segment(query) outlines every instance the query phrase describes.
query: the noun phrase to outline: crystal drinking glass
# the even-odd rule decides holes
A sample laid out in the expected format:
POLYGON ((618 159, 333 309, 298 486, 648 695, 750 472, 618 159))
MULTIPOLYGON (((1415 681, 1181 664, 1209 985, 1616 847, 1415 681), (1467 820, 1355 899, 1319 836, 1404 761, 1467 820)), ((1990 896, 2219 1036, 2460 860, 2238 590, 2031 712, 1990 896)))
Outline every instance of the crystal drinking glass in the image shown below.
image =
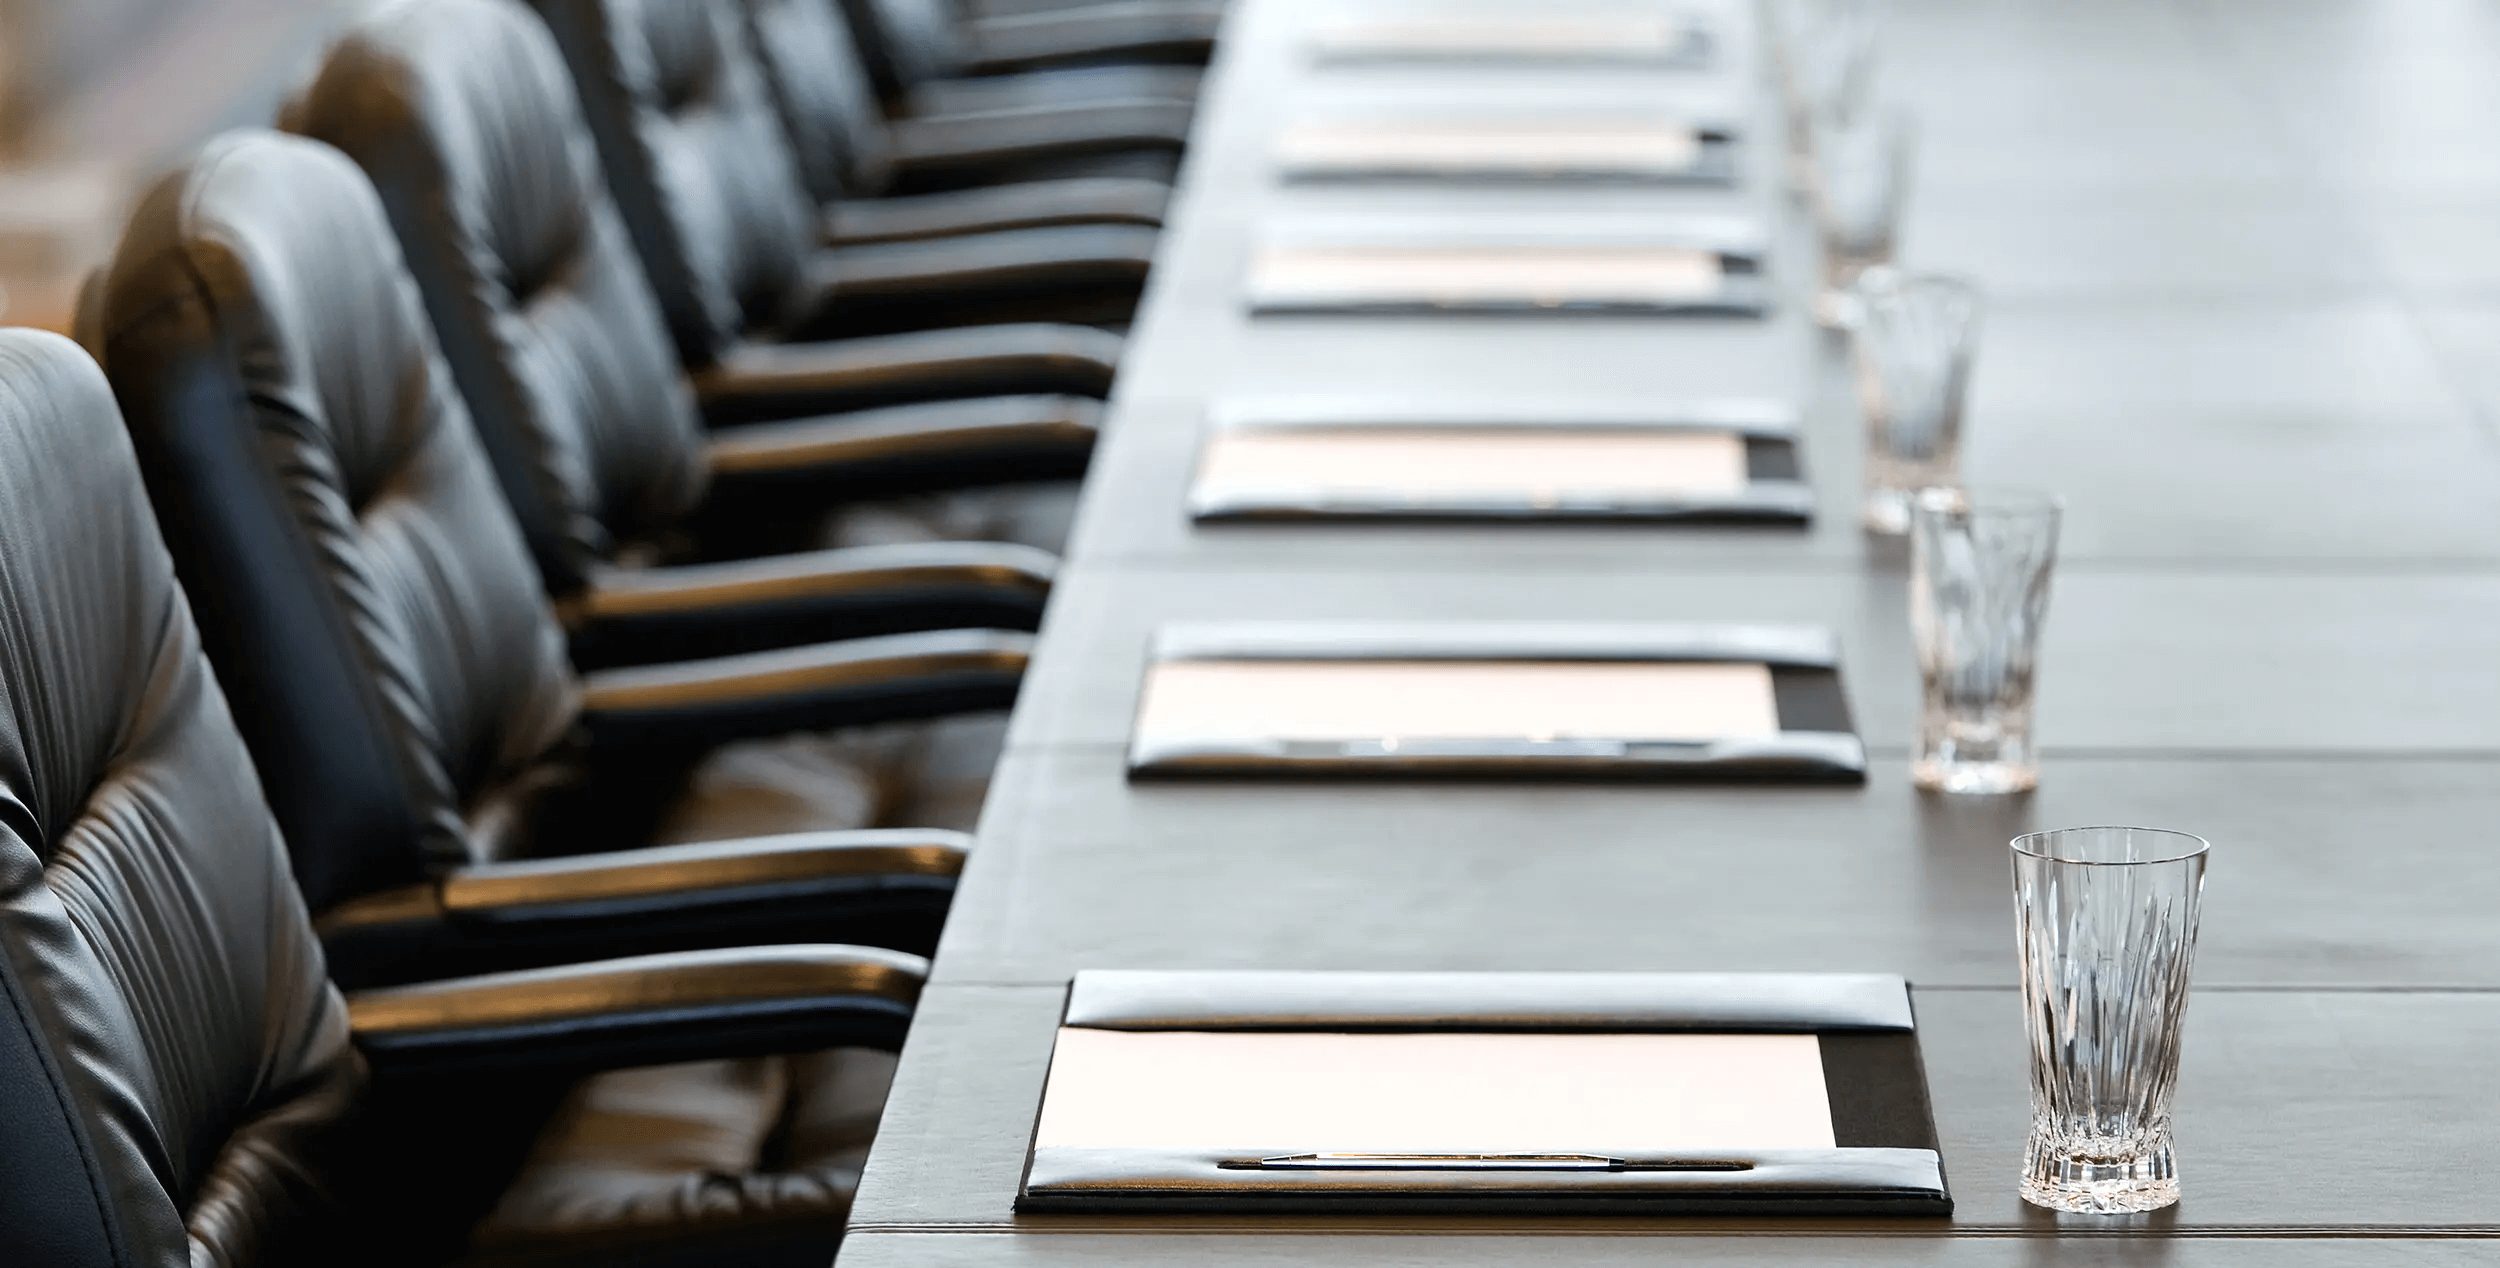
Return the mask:
POLYGON ((2038 641, 2046 610, 2061 516, 2059 501, 2042 493, 1935 488, 1920 492, 1912 508, 1911 622, 1923 689, 1912 772, 1919 788, 1952 793, 2004 794, 2035 787, 2038 769, 2032 730, 2038 641))
POLYGON ((1778 60, 1787 126, 1787 152, 1792 188, 1802 195, 1814 185, 1817 133, 1830 122, 1856 114, 1868 99, 1874 76, 1877 20, 1872 0, 1795 0, 1774 10, 1778 39, 1778 60))
POLYGON ((1852 287, 1867 270, 1892 265, 1910 183, 1910 169, 1915 146, 1915 126, 1904 111, 1869 109, 1829 121, 1816 145, 1818 175, 1812 189, 1812 208, 1821 249, 1822 289, 1816 303, 1817 320, 1836 329, 1855 325, 1857 317, 1852 287))
POLYGON ((2023 1200, 2053 1210, 2094 1213, 2141 1212, 2167 1207, 2180 1199, 2170 1122, 2208 843, 2187 833, 2140 828, 2092 827, 2029 834, 2011 841, 2024 1022, 2029 1039, 2032 1118, 2019 1188, 2023 1200))
POLYGON ((1964 279, 1939 274, 1906 274, 1880 266, 1861 273, 1853 290, 1851 345, 1861 406, 1869 432, 1863 517, 1867 529, 1897 535, 1908 529, 1910 498, 1920 488, 1959 484, 1959 453, 1966 391, 1983 302, 1976 287, 1964 279))

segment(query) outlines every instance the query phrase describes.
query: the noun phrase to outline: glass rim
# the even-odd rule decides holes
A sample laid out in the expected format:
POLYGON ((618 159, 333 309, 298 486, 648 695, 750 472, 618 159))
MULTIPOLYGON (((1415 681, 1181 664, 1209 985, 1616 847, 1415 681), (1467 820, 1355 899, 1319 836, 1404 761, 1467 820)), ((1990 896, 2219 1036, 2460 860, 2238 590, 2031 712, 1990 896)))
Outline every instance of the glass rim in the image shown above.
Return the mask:
POLYGON ((2132 867, 2179 863, 2204 857, 2210 851, 2210 841, 2198 835, 2181 830, 2127 825, 2085 825, 2019 834, 2009 841, 2009 848, 2015 854, 2061 865, 2095 867, 2132 867), (2122 833, 2170 839, 2188 844, 2178 851, 2159 856, 2133 859, 2088 859, 2064 857, 2033 846, 2053 838, 2089 833, 2122 833))

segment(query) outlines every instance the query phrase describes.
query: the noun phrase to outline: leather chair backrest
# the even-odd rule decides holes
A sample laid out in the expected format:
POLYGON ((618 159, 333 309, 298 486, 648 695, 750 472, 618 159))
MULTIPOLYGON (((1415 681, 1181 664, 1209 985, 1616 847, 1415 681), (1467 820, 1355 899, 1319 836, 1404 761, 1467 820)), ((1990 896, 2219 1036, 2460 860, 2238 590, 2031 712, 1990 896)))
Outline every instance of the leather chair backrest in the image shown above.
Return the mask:
POLYGON ((454 376, 551 591, 569 596, 620 546, 661 533, 700 501, 705 474, 701 424, 656 299, 619 219, 561 56, 540 19, 515 0, 419 0, 386 8, 346 32, 286 116, 289 128, 341 148, 363 168, 381 194, 454 376))
POLYGON ((373 188, 351 161, 319 142, 258 130, 222 135, 141 201, 104 289, 105 360, 180 568, 199 606, 209 656, 228 686, 315 912, 354 895, 417 880, 435 867, 507 854, 511 799, 535 785, 570 732, 578 701, 561 633, 449 375, 373 188))
POLYGON ((173 1268, 289 1262, 333 1213, 322 1183, 363 1077, 266 802, 201 646, 104 378, 82 351, 57 335, 0 331, 0 1139, 0 1246, 10 1263, 49 1268, 173 1268))
POLYGON ((858 44, 836 0, 743 0, 766 81, 789 136, 809 192, 820 205, 830 204, 850 193, 871 193, 885 187, 892 175, 892 157, 882 112, 858 44))
POLYGON ((892 97, 924 82, 960 75, 968 56, 956 22, 961 18, 947 0, 839 0, 858 37, 876 90, 892 97))
POLYGON ((821 233, 819 208, 807 194, 752 49, 739 0, 536 0, 572 69, 586 118, 630 233, 642 255, 687 366, 706 367, 753 331, 768 332, 788 320, 821 233))

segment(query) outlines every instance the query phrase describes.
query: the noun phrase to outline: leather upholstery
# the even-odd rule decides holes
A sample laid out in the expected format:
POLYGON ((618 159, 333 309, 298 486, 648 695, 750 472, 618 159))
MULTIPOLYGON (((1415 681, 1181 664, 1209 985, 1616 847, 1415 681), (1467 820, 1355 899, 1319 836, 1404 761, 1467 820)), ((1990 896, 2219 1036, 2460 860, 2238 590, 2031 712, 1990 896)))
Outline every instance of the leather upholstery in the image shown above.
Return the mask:
POLYGON ((565 1073, 784 1051, 831 1043, 867 1044, 889 1052, 900 1048, 928 964, 919 956, 838 945, 782 945, 652 955, 428 982, 359 992, 346 1001, 357 1048, 385 1076, 477 1076, 553 1069, 565 1073))
POLYGON ((610 668, 589 675, 581 699, 581 723, 592 745, 686 750, 738 739, 802 730, 814 719, 832 714, 861 724, 1002 709, 1010 706, 1033 647, 1030 634, 961 630, 857 639, 678 663, 610 668))
POLYGON ((750 336, 807 340, 865 331, 1060 316, 1089 321, 1117 320, 1134 304, 1151 251, 1151 233, 1131 227, 1029 229, 952 239, 953 253, 916 253, 888 246, 825 248, 815 201, 808 194, 758 67, 739 4, 696 0, 538 0, 573 72, 591 133, 687 365, 709 366, 750 336))
MULTIPOLYGON (((823 1264, 832 1253, 891 1060, 927 966, 915 957, 829 945, 695 952, 368 992, 344 1002, 331 986, 271 812, 204 656, 105 379, 77 348, 53 335, 0 331, 0 1003, 0 1247, 8 1263, 64 1268, 246 1268, 408 1262, 462 1233, 427 1227, 463 1214, 444 1200, 455 1178, 498 1169, 475 1145, 492 1127, 418 1107, 429 1129, 408 1143, 370 1139, 364 1053, 397 1088, 428 1074, 467 1080, 449 1103, 474 1115, 494 1098, 477 1076, 704 1057, 695 1064, 606 1073, 580 1084, 475 1239, 482 1260, 521 1245, 535 1263, 675 1263, 823 1264), (566 1149, 631 1132, 643 1166, 623 1185, 566 1163, 566 1149), (611 1108, 628 1092, 706 1117, 702 1125, 620 1116, 611 1108), (654 1192, 705 1199, 725 1187, 772 1196, 771 1204, 651 1201, 654 1192), (718 1068, 771 1074, 702 1100, 718 1068), (777 1142, 739 1155, 695 1143, 722 1135, 777 1142), (751 1056, 863 1043, 876 1052, 751 1056)), ((509 875, 482 882, 492 898, 545 887, 509 875)), ((577 870, 559 888, 616 888, 577 870)))
POLYGON ((1099 403, 1065 396, 997 396, 944 404, 887 406, 777 423, 759 423, 718 432, 707 450, 717 477, 731 497, 768 496, 773 487, 795 483, 819 490, 840 489, 849 480, 855 493, 877 485, 929 488, 943 482, 943 477, 987 474, 995 480, 1042 474, 1080 475, 1099 427, 1099 403))
POLYGON ((28 331, 0 332, 0 1121, 0 1242, 12 1263, 66 1267, 281 1264, 301 1255, 331 1220, 328 1172, 362 1081, 340 999, 330 986, 250 762, 209 671, 102 375, 69 341, 28 331))
POLYGON ((381 195, 454 375, 552 590, 567 595, 582 586, 593 563, 667 530, 702 500, 705 476, 698 419, 655 298, 628 241, 587 134, 576 125, 570 80, 544 29, 516 6, 469 0, 390 6, 347 30, 286 114, 289 129, 332 144, 357 161, 381 195))
POLYGON ((1132 65, 1110 64, 1028 70, 1018 73, 932 80, 910 87, 899 99, 899 117, 910 120, 1004 112, 1054 110, 1076 112, 1107 109, 1131 102, 1189 108, 1180 116, 1185 124, 1202 89, 1204 74, 1198 67, 1160 64, 1132 65))
POLYGON ((1171 192, 1162 182, 1148 179, 1099 176, 1027 181, 995 186, 840 203, 827 209, 822 225, 826 240, 839 244, 910 240, 1005 228, 1094 223, 1160 226, 1171 192))
MULTIPOLYGON (((968 22, 963 27, 970 68, 983 75, 1057 65, 1161 60, 1184 63, 1203 63, 1211 53, 1224 10, 1223 0, 1107 0, 1100 4, 1056 12, 997 16, 968 22)), ((942 0, 917 0, 934 6, 942 0)), ((882 0, 890 4, 913 0, 882 0)))
POLYGON ((969 838, 953 831, 887 830, 803 833, 688 843, 623 853, 474 865, 425 884, 360 896, 325 913, 318 927, 326 945, 343 947, 342 958, 424 963, 437 974, 480 972, 522 964, 557 964, 626 954, 804 941, 836 927, 854 941, 894 946, 910 940, 912 922, 935 927, 969 850, 969 838))
POLYGON ((875 87, 891 100, 915 85, 960 74, 969 55, 953 16, 942 3, 923 3, 918 0, 838 0, 858 39, 875 87))
POLYGON ((966 110, 897 120, 891 134, 897 189, 941 189, 999 181, 1033 182, 1048 179, 1112 179, 1169 185, 1177 175, 1178 157, 1188 138, 1189 110, 1175 102, 1124 99, 1088 105, 1043 104, 970 107, 966 110))
POLYGON ((413 882, 433 869, 505 855, 512 843, 473 829, 470 813, 503 792, 544 791, 570 735, 577 697, 560 633, 440 361, 414 290, 402 273, 371 189, 336 151, 269 133, 224 136, 143 199, 112 267, 105 300, 106 359, 184 574, 203 601, 208 651, 229 684, 288 838, 301 846, 300 875, 316 912, 354 893, 413 882))
MULTIPOLYGON (((364 168, 382 194, 458 381, 549 589, 568 602, 620 577, 620 560, 667 561, 718 550, 703 528, 765 546, 748 524, 762 508, 737 493, 706 501, 702 422, 671 354, 665 320, 622 230, 552 37, 526 10, 503 0, 437 0, 388 8, 347 32, 288 113, 293 129, 340 146, 364 168)), ((964 619, 1028 627, 1039 611, 1028 594, 990 595, 986 607, 928 603, 926 593, 869 595, 853 587, 846 610, 780 623, 778 642, 925 627, 964 619)), ((783 508, 821 506, 835 482, 856 497, 885 492, 869 478, 820 463, 783 466, 783 508)), ((649 646, 641 655, 708 654, 717 648, 689 644, 679 651, 649 646)), ((1029 479, 1081 468, 1079 464, 1005 475, 1029 479)), ((1089 412, 1094 403, 1061 398, 1055 410, 1089 412)), ((725 612, 714 628, 753 630, 725 612)), ((596 655, 633 652, 609 637, 596 655)), ((922 421, 945 427, 951 416, 941 407, 922 421)), ((950 591, 958 598, 977 588, 965 578, 950 591)))
POLYGON ((884 192, 893 182, 894 164, 882 112, 859 45, 835 0, 742 0, 768 87, 789 135, 806 187, 821 205, 846 197, 884 192))
POLYGON ((604 570, 570 607, 577 663, 588 666, 735 654, 840 637, 921 628, 1031 628, 1038 622, 1056 571, 1056 559, 1045 551, 1009 543, 910 542, 709 563, 604 570))
POLYGON ((1047 224, 956 235, 937 239, 874 242, 817 249, 809 255, 780 327, 787 337, 803 339, 1041 318, 1114 325, 1128 321, 1142 293, 1158 236, 1152 227, 1130 224, 1047 224))
POLYGON ((1104 0, 962 0, 959 7, 965 17, 973 19, 1089 8, 1104 0))
MULTIPOLYGON (((1057 159, 1117 149, 1119 141, 1054 138, 1053 148, 1038 152, 1008 148, 996 122, 906 120, 901 126, 916 129, 912 143, 899 149, 886 122, 857 44, 835 0, 744 0, 763 72, 810 194, 826 208, 826 230, 831 241, 863 241, 1045 224, 1104 222, 1158 224, 1169 193, 1168 177, 1062 176, 994 185, 1001 165, 1042 170, 1057 159), (865 202, 860 198, 933 183, 929 155, 941 154, 941 175, 988 187, 865 202)), ((1179 138, 1155 135, 1136 142, 1144 150, 1177 148, 1179 138)))
MULTIPOLYGON (((804 665, 731 658, 656 669, 624 681, 626 708, 588 725, 560 631, 444 368, 371 187, 337 151, 307 140, 249 131, 221 138, 142 202, 104 293, 108 363, 184 569, 210 597, 208 651, 230 683, 314 911, 484 861, 641 844, 666 801, 667 771, 728 739, 1000 706, 1024 652, 1016 637, 902 636, 795 652, 804 665), (671 765, 649 769, 658 756, 617 736, 666 742, 671 765)), ((408 974, 407 963, 342 963, 362 981, 408 974)), ((785 829, 866 827, 875 811, 850 821, 790 822, 785 829)), ((838 784, 861 776, 838 763, 814 777, 838 784)), ((604 680, 596 696, 615 699, 621 684, 604 680)))
MULTIPOLYGON (((856 410, 870 406, 1026 392, 1030 383, 1050 382, 1059 396, 1100 397, 1108 394, 1123 346, 1120 336, 1086 327, 1042 324, 927 331, 809 344, 744 343, 692 377, 705 416, 716 425, 782 418, 823 410, 856 410)), ((1077 403, 1074 408, 1098 417, 1098 407, 1077 403)))
POLYGON ((613 1074, 584 1084, 567 1096, 537 1140, 518 1180, 478 1228, 468 1263, 473 1266, 632 1262, 639 1268, 734 1264, 742 1268, 824 1268, 825 1254, 806 1259, 795 1250, 838 1232, 848 1213, 895 1065, 891 1053, 853 1048, 800 1057, 703 1062, 613 1074), (587 1239, 576 1212, 597 1212, 598 1235, 587 1239), (761 1119, 746 1109, 759 1103, 783 1106, 779 1116, 761 1119), (695 1253, 670 1254, 672 1243, 690 1243, 695 1253))
POLYGON ((1021 81, 1032 75, 1057 76, 1056 81, 1035 79, 1012 88, 1027 105, 1167 96, 1190 102, 1196 98, 1196 78, 1157 74, 1167 67, 1136 63, 1170 62, 1177 71, 1208 57, 1224 8, 1220 0, 1113 0, 1039 13, 1003 14, 965 22, 947 0, 839 0, 857 35, 876 88, 912 113, 927 112, 933 103, 918 95, 925 90, 976 76, 1021 81), (1102 75, 1065 76, 1066 69, 1110 72, 1102 75))
POLYGON ((811 208, 753 60, 745 54, 736 6, 683 0, 625 3, 608 0, 539 0, 538 5, 572 70, 587 125, 605 164, 609 180, 689 365, 705 365, 752 326, 771 330, 784 320, 816 235, 811 208))

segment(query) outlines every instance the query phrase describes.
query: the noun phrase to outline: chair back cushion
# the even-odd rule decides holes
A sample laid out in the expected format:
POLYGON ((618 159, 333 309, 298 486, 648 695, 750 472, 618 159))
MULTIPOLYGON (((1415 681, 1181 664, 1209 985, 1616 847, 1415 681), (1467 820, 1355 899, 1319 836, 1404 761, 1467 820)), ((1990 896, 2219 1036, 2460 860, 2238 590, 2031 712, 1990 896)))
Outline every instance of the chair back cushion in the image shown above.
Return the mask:
POLYGON ((61 1268, 262 1264, 287 1261, 330 1224, 334 1197, 325 1183, 362 1075, 250 759, 207 664, 105 379, 80 349, 55 335, 0 331, 0 1125, 0 1240, 10 1263, 61 1268))
POLYGON ((287 113, 288 127, 338 147, 359 163, 380 193, 462 395, 551 590, 571 595, 617 547, 663 532, 700 500, 704 479, 701 425, 656 298, 619 218, 561 56, 542 22, 517 0, 421 0, 385 8, 349 30, 287 113))
POLYGON ((750 42, 740 0, 537 0, 571 68, 588 123, 627 226, 645 260, 686 365, 706 368, 753 332, 769 333, 793 315, 806 291, 807 261, 819 245, 821 213, 806 191, 750 42))
POLYGON ((373 188, 346 157, 320 143, 262 130, 223 135, 143 198, 103 291, 106 362, 181 572, 196 595, 208 653, 229 687, 315 912, 353 895, 418 879, 432 868, 507 853, 508 842, 471 829, 474 817, 537 780, 571 728, 577 697, 560 630, 449 375, 373 188))
POLYGON ((810 194, 819 205, 830 205, 848 194, 872 195, 885 187, 892 177, 892 158, 883 116, 856 40, 835 0, 743 0, 768 88, 781 115, 810 194))

